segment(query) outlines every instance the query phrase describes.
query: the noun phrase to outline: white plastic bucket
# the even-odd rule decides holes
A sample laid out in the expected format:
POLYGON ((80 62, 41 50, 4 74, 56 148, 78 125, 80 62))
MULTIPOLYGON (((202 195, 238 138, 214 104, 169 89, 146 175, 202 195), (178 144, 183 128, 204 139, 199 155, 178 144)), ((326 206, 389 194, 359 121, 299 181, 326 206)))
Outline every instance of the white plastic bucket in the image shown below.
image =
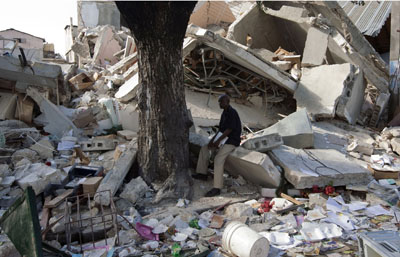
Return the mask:
POLYGON ((236 221, 231 221, 227 226, 224 231, 222 239, 222 245, 224 249, 233 254, 239 257, 267 257, 269 252, 269 242, 267 239, 248 227, 248 226, 240 222, 236 221))

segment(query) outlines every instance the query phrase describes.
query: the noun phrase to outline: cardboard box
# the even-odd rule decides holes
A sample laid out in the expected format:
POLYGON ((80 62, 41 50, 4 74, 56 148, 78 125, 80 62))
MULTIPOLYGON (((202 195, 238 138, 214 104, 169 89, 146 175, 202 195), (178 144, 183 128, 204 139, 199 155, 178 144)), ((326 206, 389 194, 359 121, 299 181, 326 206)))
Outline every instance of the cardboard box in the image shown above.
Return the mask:
POLYGON ((90 196, 93 196, 96 192, 96 191, 100 184, 103 178, 104 177, 88 177, 90 178, 85 178, 87 179, 83 182, 81 184, 83 188, 83 193, 86 194, 90 194, 90 196))

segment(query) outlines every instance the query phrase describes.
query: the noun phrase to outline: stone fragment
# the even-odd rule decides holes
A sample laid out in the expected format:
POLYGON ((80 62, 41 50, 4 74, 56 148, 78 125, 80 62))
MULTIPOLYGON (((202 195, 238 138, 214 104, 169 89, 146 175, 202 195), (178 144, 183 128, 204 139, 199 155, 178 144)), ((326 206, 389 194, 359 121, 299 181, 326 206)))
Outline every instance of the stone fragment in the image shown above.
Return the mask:
POLYGON ((234 175, 241 175, 247 180, 259 185, 267 187, 278 187, 280 183, 281 179, 281 175, 270 159, 266 154, 254 151, 248 150, 242 147, 238 147, 227 157, 224 168, 229 172, 234 175))
POLYGON ((125 187, 123 191, 120 195, 120 197, 128 200, 133 204, 135 204, 138 199, 144 196, 144 195, 149 188, 142 178, 140 177, 135 178, 137 179, 132 179, 129 183, 125 185, 125 187))
POLYGON ((30 149, 36 151, 42 159, 49 159, 53 158, 53 153, 55 148, 48 138, 44 138, 42 139, 30 147, 30 149))
POLYGON ((255 135, 259 134, 263 135, 267 135, 277 133, 281 136, 285 145, 290 146, 296 148, 309 148, 314 146, 314 138, 311 123, 307 114, 306 110, 298 110, 275 124, 267 128, 257 132, 255 135))
POLYGON ((226 206, 225 213, 223 213, 231 219, 239 218, 243 216, 252 216, 253 214, 253 208, 250 206, 246 204, 242 203, 238 203, 230 205, 227 208, 226 206))
POLYGON ((31 162, 35 162, 39 160, 39 156, 36 151, 26 148, 27 149, 21 149, 14 152, 11 158, 14 165, 15 165, 19 162, 24 159, 28 160, 31 162))
POLYGON ((33 190, 35 191, 36 195, 44 191, 46 186, 51 183, 60 183, 61 179, 61 174, 59 170, 53 168, 42 163, 36 163, 31 165, 25 173, 26 175, 17 181, 20 187, 25 190, 28 186, 32 186, 33 190))

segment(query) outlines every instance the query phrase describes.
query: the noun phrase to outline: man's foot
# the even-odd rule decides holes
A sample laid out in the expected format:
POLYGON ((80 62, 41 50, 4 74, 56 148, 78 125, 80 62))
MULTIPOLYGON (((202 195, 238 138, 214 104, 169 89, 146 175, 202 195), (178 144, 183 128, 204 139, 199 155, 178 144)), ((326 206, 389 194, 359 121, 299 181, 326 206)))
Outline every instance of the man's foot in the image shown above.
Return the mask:
POLYGON ((197 174, 193 174, 192 177, 192 178, 200 180, 207 181, 208 176, 204 174, 196 173, 197 174))
POLYGON ((220 195, 220 192, 221 190, 217 188, 214 188, 212 189, 204 195, 206 196, 204 197, 211 197, 215 196, 220 195))

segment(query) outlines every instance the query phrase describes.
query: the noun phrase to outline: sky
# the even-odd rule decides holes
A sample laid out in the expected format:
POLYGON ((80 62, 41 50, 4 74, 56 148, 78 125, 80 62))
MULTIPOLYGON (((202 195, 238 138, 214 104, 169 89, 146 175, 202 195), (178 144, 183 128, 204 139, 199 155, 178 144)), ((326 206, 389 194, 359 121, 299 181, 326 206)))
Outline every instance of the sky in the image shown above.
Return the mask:
POLYGON ((73 24, 77 26, 77 0, 2 0, 1 3, 2 10, 0 16, 0 31, 5 29, 12 28, 43 38, 49 43, 54 43, 55 47, 55 52, 59 53, 64 56, 65 52, 65 34, 64 30, 65 26, 70 24, 70 17, 73 17, 73 24))

